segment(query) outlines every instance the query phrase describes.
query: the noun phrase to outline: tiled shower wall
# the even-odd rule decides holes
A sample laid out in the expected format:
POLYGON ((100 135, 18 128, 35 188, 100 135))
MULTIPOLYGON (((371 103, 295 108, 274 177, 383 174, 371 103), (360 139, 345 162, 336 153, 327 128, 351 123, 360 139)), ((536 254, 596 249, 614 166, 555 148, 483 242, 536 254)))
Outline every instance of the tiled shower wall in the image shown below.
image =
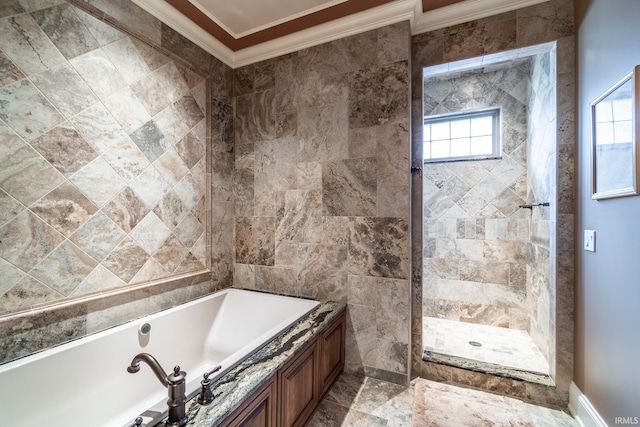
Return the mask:
POLYGON ((348 302, 347 370, 361 372, 383 379, 404 383, 408 377, 409 337, 409 80, 408 57, 410 31, 408 23, 400 23, 335 41, 236 70, 234 79, 236 146, 234 181, 235 203, 235 286, 261 289, 279 293, 348 302))
MULTIPOLYGON (((0 307, 4 361, 168 307, 231 284, 231 225, 215 219, 227 216, 229 194, 212 193, 218 196, 213 227, 209 226, 211 214, 211 153, 230 152, 233 140, 229 100, 230 70, 128 1, 76 3, 57 0, 5 1, 0 9, 0 161, 0 307), (101 299, 100 294, 124 288, 117 296, 101 299), (218 274, 212 284, 206 272, 210 267, 218 274), (211 233, 217 233, 216 250, 212 252, 211 233), (66 301, 74 302, 51 310, 49 305, 66 301), (134 286, 159 282, 155 288, 134 286)), ((218 176, 212 188, 231 187, 218 176)))
MULTIPOLYGON (((550 102, 555 103, 556 123, 552 130, 557 152, 557 216, 558 226, 555 234, 550 236, 550 242, 557 245, 557 257, 550 273, 555 279, 555 293, 550 296, 550 306, 555 305, 556 322, 555 327, 556 358, 552 371, 556 385, 550 387, 423 361, 421 340, 422 306, 422 276, 421 269, 423 246, 414 240, 412 247, 412 375, 442 381, 454 382, 522 398, 543 404, 563 407, 567 405, 573 366, 573 307, 574 267, 573 223, 574 213, 575 113, 574 12, 573 0, 552 0, 530 7, 414 36, 412 42, 412 166, 420 166, 422 155, 422 67, 476 57, 501 51, 555 41, 557 48, 557 66, 556 70, 557 92, 550 102)), ((412 181, 412 235, 416 240, 422 237, 422 179, 415 174, 412 181)))
MULTIPOLYGON (((552 299, 556 285, 552 267, 557 264, 555 243, 557 206, 557 148, 554 142, 557 125, 555 104, 556 84, 555 80, 556 70, 556 49, 538 54, 532 58, 531 86, 528 111, 531 123, 528 134, 528 156, 530 160, 528 170, 528 202, 533 204, 549 202, 550 207, 535 207, 527 212, 531 222, 530 238, 526 248, 526 306, 529 319, 529 333, 534 342, 548 360, 552 361, 555 354, 555 304, 552 299)), ((570 171, 561 171, 565 174, 570 171)))
POLYGON ((516 329, 528 330, 528 318, 525 309, 526 261, 526 245, 529 239, 529 211, 518 208, 527 200, 527 107, 530 83, 530 59, 522 59, 490 65, 484 68, 426 78, 424 86, 424 116, 478 109, 501 107, 501 159, 424 164, 424 225, 423 314, 427 316, 516 329))

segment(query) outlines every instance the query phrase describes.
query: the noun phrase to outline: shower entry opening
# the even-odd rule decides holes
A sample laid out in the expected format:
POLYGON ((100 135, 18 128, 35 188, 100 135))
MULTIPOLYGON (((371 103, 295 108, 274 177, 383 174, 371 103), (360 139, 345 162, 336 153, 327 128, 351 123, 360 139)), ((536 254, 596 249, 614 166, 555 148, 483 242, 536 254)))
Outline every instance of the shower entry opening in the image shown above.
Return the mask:
POLYGON ((545 384, 553 384, 555 360, 555 290, 557 170, 556 113, 556 43, 541 45, 423 68, 423 260, 422 341, 423 360, 545 384))

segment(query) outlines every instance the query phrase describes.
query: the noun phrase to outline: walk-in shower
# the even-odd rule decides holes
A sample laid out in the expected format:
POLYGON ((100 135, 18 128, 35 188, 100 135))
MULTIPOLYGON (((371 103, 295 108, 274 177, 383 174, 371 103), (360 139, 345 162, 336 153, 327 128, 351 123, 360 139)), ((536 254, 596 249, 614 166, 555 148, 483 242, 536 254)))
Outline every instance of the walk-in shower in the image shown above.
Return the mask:
POLYGON ((423 68, 423 243, 422 340, 424 360, 545 383, 549 382, 555 355, 555 288, 557 171, 556 112, 556 43, 550 43, 431 67, 423 68))

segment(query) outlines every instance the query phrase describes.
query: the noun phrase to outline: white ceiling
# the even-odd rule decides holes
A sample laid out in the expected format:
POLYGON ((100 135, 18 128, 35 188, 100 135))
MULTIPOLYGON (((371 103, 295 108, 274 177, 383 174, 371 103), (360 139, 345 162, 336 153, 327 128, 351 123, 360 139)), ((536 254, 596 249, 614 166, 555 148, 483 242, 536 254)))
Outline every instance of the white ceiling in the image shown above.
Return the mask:
POLYGON ((345 0, 232 0, 188 0, 196 7, 236 39, 315 12, 348 1, 345 0))
MULTIPOLYGON (((446 27, 548 1, 544 0, 466 0, 423 13, 421 0, 396 0, 322 24, 237 50, 233 50, 192 21, 164 0, 131 0, 135 3, 187 38, 231 67, 236 68, 344 37, 403 21, 409 21, 413 35, 446 27)), ((350 0, 188 0, 227 32, 237 38, 260 30, 350 0)))

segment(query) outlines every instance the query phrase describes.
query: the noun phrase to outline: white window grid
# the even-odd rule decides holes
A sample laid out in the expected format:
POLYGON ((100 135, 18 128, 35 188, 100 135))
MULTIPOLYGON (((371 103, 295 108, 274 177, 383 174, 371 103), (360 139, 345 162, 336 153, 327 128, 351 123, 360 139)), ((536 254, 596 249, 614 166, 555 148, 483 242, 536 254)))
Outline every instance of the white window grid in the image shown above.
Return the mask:
POLYGON ((424 153, 423 157, 425 162, 438 162, 500 158, 500 108, 485 109, 433 116, 425 116, 424 121, 424 153))

